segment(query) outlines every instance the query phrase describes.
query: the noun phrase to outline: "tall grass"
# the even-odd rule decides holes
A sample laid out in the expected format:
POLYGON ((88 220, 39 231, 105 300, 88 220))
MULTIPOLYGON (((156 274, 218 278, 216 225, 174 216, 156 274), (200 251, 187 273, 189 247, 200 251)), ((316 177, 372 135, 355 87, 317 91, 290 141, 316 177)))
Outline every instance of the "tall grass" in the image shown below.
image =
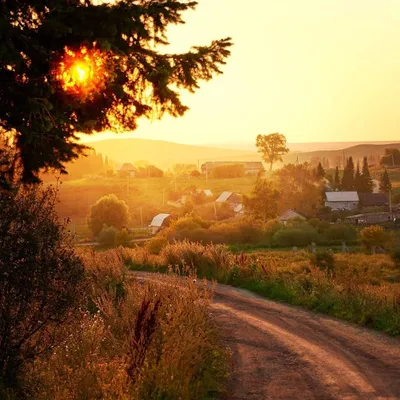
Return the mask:
MULTIPOLYGON (((213 396, 222 389, 222 382, 226 374, 227 354, 221 345, 215 328, 210 318, 208 308, 212 292, 206 286, 201 288, 190 280, 182 280, 172 276, 163 276, 159 279, 140 282, 128 275, 125 265, 129 256, 123 251, 112 250, 100 253, 85 250, 81 255, 85 262, 87 278, 87 305, 76 318, 74 324, 64 327, 64 341, 52 351, 26 367, 26 392, 30 398, 62 400, 74 399, 201 399, 213 396)), ((146 262, 143 253, 136 251, 135 262, 146 262)))
POLYGON ((363 325, 382 330, 393 335, 400 335, 400 270, 387 255, 341 254, 329 254, 316 257, 304 251, 298 252, 262 252, 233 254, 223 245, 204 245, 184 241, 166 245, 159 256, 155 257, 148 255, 147 264, 152 265, 178 266, 183 273, 195 270, 200 277, 214 278, 221 282, 249 289, 266 297, 305 307, 363 325))

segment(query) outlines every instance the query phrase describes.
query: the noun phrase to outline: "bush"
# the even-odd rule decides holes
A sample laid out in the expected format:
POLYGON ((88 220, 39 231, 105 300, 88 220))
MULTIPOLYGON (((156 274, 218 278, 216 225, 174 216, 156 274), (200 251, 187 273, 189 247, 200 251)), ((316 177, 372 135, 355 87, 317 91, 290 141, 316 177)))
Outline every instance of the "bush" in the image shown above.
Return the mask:
POLYGON ((104 196, 97 201, 91 208, 88 220, 88 224, 94 236, 97 236, 105 226, 113 227, 119 230, 129 223, 129 210, 124 201, 118 199, 115 195, 111 194, 112 195, 104 196))
POLYGON ((334 224, 329 226, 329 227, 325 232, 325 236, 328 241, 353 241, 357 239, 357 232, 356 228, 351 225, 347 224, 340 223, 336 223, 334 224))
POLYGON ((381 246, 385 246, 385 243, 388 238, 388 236, 385 231, 381 226, 368 226, 370 227, 363 228, 360 233, 361 240, 364 245, 367 249, 372 251, 372 253, 376 253, 375 252, 376 247, 381 246))
POLYGON ((158 255, 167 244, 168 246, 168 239, 164 236, 159 235, 161 236, 156 236, 150 239, 146 244, 146 248, 149 253, 154 255, 158 255))
POLYGON ((118 230, 110 225, 110 227, 106 226, 105 225, 99 234, 99 239, 98 239, 101 244, 107 246, 114 246, 117 244, 117 240, 118 230))
POLYGON ((398 266, 400 266, 400 247, 396 247, 392 253, 391 256, 392 261, 398 266))
POLYGON ((330 274, 334 273, 335 258, 332 252, 326 251, 319 251, 314 254, 311 255, 311 263, 316 267, 322 270, 322 271, 326 271, 330 274))
POLYGON ((116 238, 116 243, 117 245, 128 244, 132 239, 132 235, 126 230, 128 229, 123 228, 117 233, 116 238))
POLYGON ((273 239, 273 244, 284 247, 301 246, 306 246, 316 241, 318 236, 318 232, 313 228, 309 228, 306 227, 302 228, 286 228, 279 231, 274 234, 273 239))
POLYGON ((20 369, 25 361, 33 361, 38 355, 47 351, 57 343, 57 335, 60 321, 66 318, 80 304, 82 283, 84 274, 82 263, 75 253, 71 239, 66 230, 60 223, 54 209, 57 192, 51 188, 43 190, 38 187, 9 192, 0 189, 0 347, 0 386, 16 387, 20 369))

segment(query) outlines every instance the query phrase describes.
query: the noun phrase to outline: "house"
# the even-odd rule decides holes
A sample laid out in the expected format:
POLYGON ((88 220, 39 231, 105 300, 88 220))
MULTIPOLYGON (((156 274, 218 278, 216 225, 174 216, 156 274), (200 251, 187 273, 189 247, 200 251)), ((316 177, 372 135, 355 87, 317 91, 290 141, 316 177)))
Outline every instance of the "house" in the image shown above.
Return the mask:
POLYGON ((135 176, 135 172, 138 170, 130 163, 124 163, 119 169, 118 171, 120 175, 129 176, 135 176))
POLYGON ((393 221, 393 214, 389 212, 379 212, 377 213, 363 214, 359 214, 347 217, 346 216, 346 221, 353 224, 357 225, 364 224, 376 224, 393 221))
POLYGON ((171 218, 171 214, 157 214, 153 219, 149 227, 151 234, 155 234, 156 233, 161 229, 168 226, 170 222, 171 218))
POLYGON ((332 210, 353 210, 359 208, 359 197, 357 192, 353 191, 349 191, 345 192, 325 192, 325 206, 330 208, 332 210))
POLYGON ((206 190, 203 190, 203 192, 206 196, 207 197, 212 197, 213 195, 212 191, 208 189, 204 189, 206 190))
POLYGON ((216 203, 221 203, 219 204, 225 203, 229 204, 233 209, 239 205, 241 204, 241 199, 239 195, 233 192, 224 191, 218 198, 217 197, 216 203))
POLYGON ((248 162, 244 161, 217 161, 213 162, 209 161, 201 165, 201 172, 204 174, 209 174, 216 167, 226 165, 236 165, 238 164, 243 165, 246 175, 256 175, 264 171, 264 167, 262 163, 263 162, 255 161, 248 162))
POLYGON ((281 222, 286 225, 286 224, 289 220, 298 219, 304 220, 307 219, 295 211, 290 209, 286 211, 278 218, 280 222, 281 222))
POLYGON ((380 207, 389 205, 389 200, 387 195, 383 193, 359 193, 360 206, 363 207, 380 207))

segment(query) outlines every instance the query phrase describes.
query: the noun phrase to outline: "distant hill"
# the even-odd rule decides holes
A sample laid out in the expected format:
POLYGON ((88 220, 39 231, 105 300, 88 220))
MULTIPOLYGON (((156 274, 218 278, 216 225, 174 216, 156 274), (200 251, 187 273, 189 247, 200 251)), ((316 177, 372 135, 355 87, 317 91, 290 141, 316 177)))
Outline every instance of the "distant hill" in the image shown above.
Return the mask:
POLYGON ((88 143, 88 145, 104 156, 108 156, 109 159, 121 164, 129 162, 133 163, 140 160, 145 160, 163 169, 168 168, 177 163, 198 164, 200 165, 208 161, 261 161, 259 154, 256 152, 241 150, 181 144, 171 142, 145 139, 111 139, 101 141, 88 143))
POLYGON ((365 156, 370 157, 376 164, 388 148, 395 148, 400 149, 400 143, 387 143, 385 144, 361 144, 338 150, 328 150, 304 152, 289 152, 284 158, 284 163, 294 163, 297 159, 300 163, 313 161, 311 159, 328 159, 331 167, 338 166, 342 159, 352 156, 355 161, 360 160, 365 156))

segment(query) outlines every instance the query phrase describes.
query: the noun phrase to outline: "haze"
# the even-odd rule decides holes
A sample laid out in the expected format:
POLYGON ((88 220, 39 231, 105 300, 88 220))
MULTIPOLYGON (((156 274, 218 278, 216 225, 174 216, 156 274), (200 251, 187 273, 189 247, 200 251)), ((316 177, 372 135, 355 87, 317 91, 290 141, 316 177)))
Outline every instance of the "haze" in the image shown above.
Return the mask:
MULTIPOLYGON (((354 0, 282 0, 278 1, 254 0, 245 3, 237 0, 200 0, 197 10, 186 14, 186 25, 174 27, 169 31, 170 51, 186 51, 192 43, 205 44, 215 38, 232 36, 235 44, 223 75, 204 85, 195 95, 183 94, 183 101, 192 108, 182 119, 167 118, 154 122, 142 120, 138 131, 123 136, 166 140, 194 144, 233 142, 253 142, 257 133, 271 133, 277 131, 285 134, 289 142, 360 141, 397 139, 400 120, 398 101, 400 93, 400 81, 397 77, 400 70, 400 3, 395 0, 376 1, 354 0)), ((90 140, 113 136, 109 134, 92 136, 90 140)))

